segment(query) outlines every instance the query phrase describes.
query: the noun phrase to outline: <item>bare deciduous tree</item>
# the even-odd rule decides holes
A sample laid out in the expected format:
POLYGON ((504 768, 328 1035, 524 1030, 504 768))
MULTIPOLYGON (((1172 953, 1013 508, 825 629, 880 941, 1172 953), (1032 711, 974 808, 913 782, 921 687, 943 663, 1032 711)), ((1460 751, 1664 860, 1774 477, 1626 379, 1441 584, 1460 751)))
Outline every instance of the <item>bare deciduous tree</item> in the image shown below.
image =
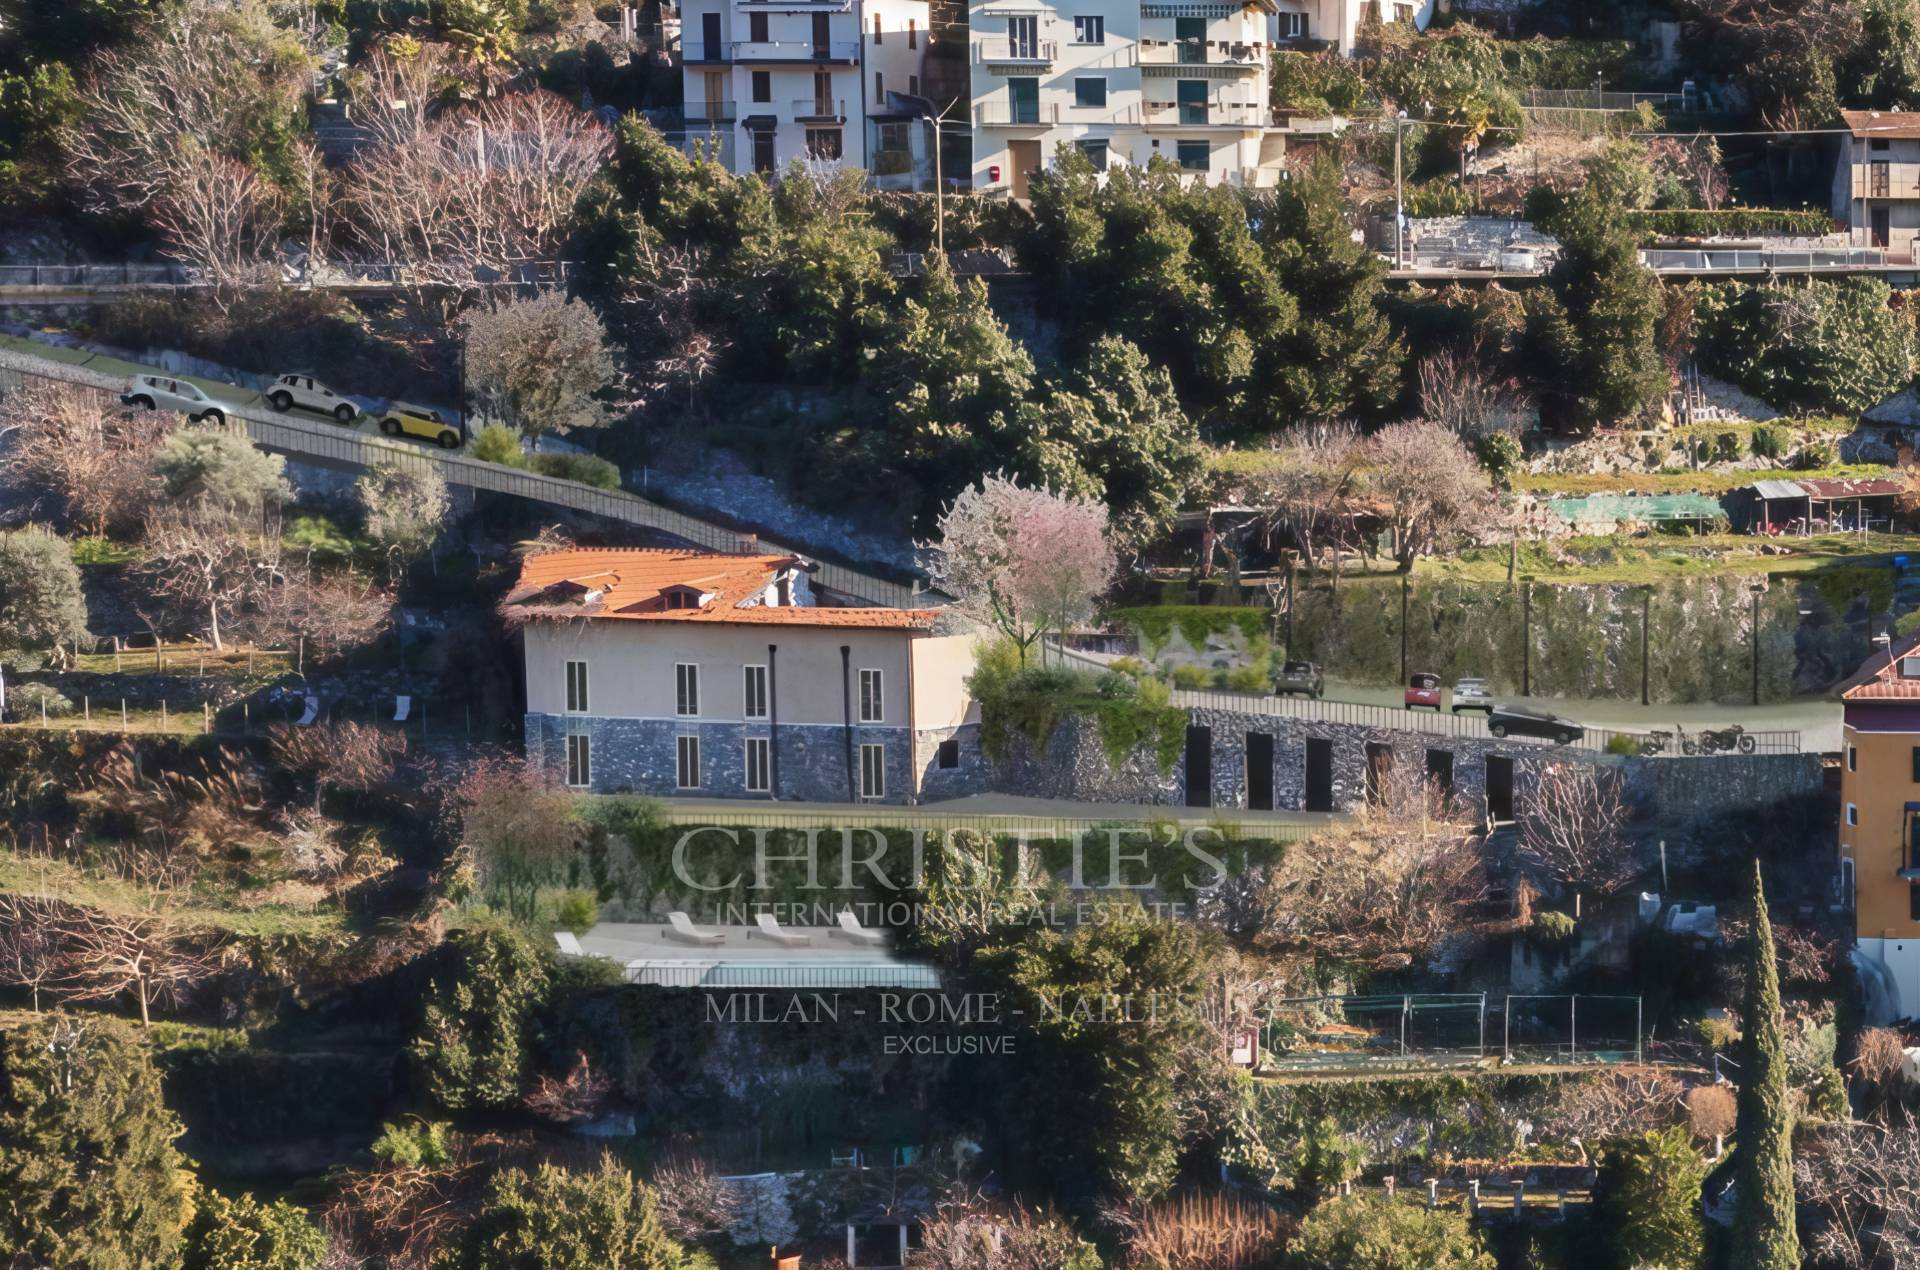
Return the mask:
POLYGON ((1264 947, 1381 966, 1404 965, 1430 956, 1441 942, 1472 927, 1474 907, 1487 889, 1483 839, 1459 825, 1399 821, 1386 816, 1368 816, 1291 847, 1268 877, 1267 923, 1254 941, 1264 947))
POLYGON ((245 289, 267 285, 275 279, 274 248, 288 211, 285 194, 248 165, 190 143, 180 145, 150 211, 151 220, 164 236, 174 257, 203 272, 217 307, 224 315, 245 289))
POLYGON ((1465 438, 1472 439, 1498 433, 1516 436, 1525 428, 1531 404, 1525 393, 1510 383, 1500 382, 1487 372, 1478 357, 1447 349, 1422 359, 1417 368, 1422 416, 1465 438))
POLYGON ((1351 538, 1351 509, 1363 452, 1358 430, 1351 425, 1315 424, 1294 429, 1275 445, 1261 469, 1235 481, 1229 494, 1266 513, 1263 529, 1269 538, 1278 533, 1296 543, 1308 568, 1313 569, 1323 548, 1344 548, 1351 538))
POLYGON ((308 775, 314 781, 314 812, 319 813, 324 793, 329 789, 365 794, 391 778, 396 761, 407 751, 405 737, 372 725, 350 722, 302 727, 278 723, 269 731, 275 763, 288 770, 308 775))
POLYGON ((557 1124, 572 1124, 594 1119, 601 1113, 612 1090, 612 1082, 605 1074, 594 1070, 584 1052, 577 1052, 575 1062, 565 1075, 558 1077, 544 1073, 537 1077, 533 1087, 522 1099, 523 1105, 534 1114, 557 1124))
POLYGON ((9 421, 15 426, 8 462, 0 470, 0 479, 23 496, 52 495, 63 502, 66 516, 76 529, 97 536, 110 532, 131 533, 139 528, 160 491, 160 482, 153 470, 153 459, 176 419, 170 413, 121 411, 104 393, 78 386, 44 381, 7 391, 5 401, 9 421))
POLYGON ((162 919, 148 915, 111 913, 97 909, 73 908, 62 924, 62 940, 68 950, 66 968, 59 986, 77 1000, 109 1000, 130 995, 138 1002, 142 1026, 150 1026, 152 1005, 176 1006, 217 970, 217 960, 206 948, 182 938, 162 919))
POLYGON ((1410 571, 1418 557, 1444 546, 1465 532, 1490 524, 1498 511, 1489 475, 1454 434, 1438 424, 1423 420, 1389 425, 1366 442, 1366 486, 1374 496, 1383 501, 1393 539, 1393 555, 1403 571, 1410 571))
POLYGON ((399 465, 384 460, 370 468, 354 486, 363 513, 368 534, 387 552, 390 580, 397 582, 408 566, 432 551, 451 504, 445 480, 432 467, 399 465))
POLYGON ((343 570, 325 574, 306 561, 286 564, 279 572, 274 586, 259 598, 255 626, 261 638, 290 645, 301 641, 309 654, 323 658, 335 657, 370 643, 386 629, 392 618, 394 597, 371 582, 343 570))
POLYGON ((597 315, 584 301, 547 290, 532 297, 511 299, 474 309, 463 317, 467 385, 479 414, 530 435, 603 427, 614 417, 602 394, 617 382, 618 370, 613 348, 597 315))
POLYGON ((726 1230, 736 1217, 739 1207, 738 1195, 703 1158, 677 1154, 655 1168, 648 1180, 662 1223, 673 1237, 684 1242, 693 1242, 726 1230))
POLYGON ((1519 816, 1519 850, 1522 859, 1542 875, 1578 893, 1584 891, 1610 896, 1638 877, 1639 868, 1627 830, 1631 816, 1617 774, 1585 763, 1554 763, 1543 766, 1519 816))
POLYGON ((209 509, 173 504, 162 509, 151 520, 146 541, 147 556, 142 567, 154 595, 181 621, 203 620, 208 639, 214 648, 223 648, 226 629, 242 611, 272 593, 280 575, 280 536, 277 515, 267 514, 257 533, 244 517, 231 516, 209 509))
POLYGON ((396 263, 419 303, 431 303, 428 291, 441 293, 450 307, 479 285, 478 270, 509 271, 524 263, 555 260, 570 228, 573 206, 600 168, 607 145, 607 132, 594 119, 552 94, 540 91, 498 97, 470 110, 446 112, 358 155, 348 173, 346 202, 355 236, 370 255, 396 263))
POLYGON ((1561 1086, 1555 1101, 1539 1120, 1542 1133, 1579 1146, 1584 1157, 1589 1147, 1613 1137, 1669 1126, 1679 1121, 1686 1090, 1681 1081, 1663 1072, 1630 1075, 1614 1074, 1588 1081, 1568 1082, 1561 1086))
POLYGON ((906 1265, 913 1270, 1047 1270, 1071 1262, 1086 1247, 1071 1225, 1050 1211, 1029 1209, 1019 1203, 996 1203, 963 1188, 955 1188, 938 1202, 933 1213, 922 1220, 922 1245, 908 1254, 906 1265))
POLYGON ((1892 1124, 1858 1121, 1828 1126, 1806 1135, 1805 1142, 1797 1142, 1794 1163, 1796 1191, 1802 1200, 1818 1207, 1826 1221, 1813 1235, 1810 1250, 1820 1264, 1863 1270, 1920 1265, 1920 1171, 1920 1128, 1909 1113, 1902 1112, 1892 1124))
POLYGON ((276 26, 262 4, 245 1, 236 4, 188 3, 172 9, 138 39, 98 53, 80 87, 76 122, 61 135, 71 174, 95 208, 143 213, 162 201, 185 143, 210 154, 240 161, 256 151, 264 134, 293 122, 307 84, 311 54, 296 37, 276 26))
POLYGON ((58 927, 63 906, 52 900, 9 892, 0 892, 0 975, 8 982, 31 989, 33 1011, 39 1013, 42 987, 62 976, 65 967, 65 958, 58 927))

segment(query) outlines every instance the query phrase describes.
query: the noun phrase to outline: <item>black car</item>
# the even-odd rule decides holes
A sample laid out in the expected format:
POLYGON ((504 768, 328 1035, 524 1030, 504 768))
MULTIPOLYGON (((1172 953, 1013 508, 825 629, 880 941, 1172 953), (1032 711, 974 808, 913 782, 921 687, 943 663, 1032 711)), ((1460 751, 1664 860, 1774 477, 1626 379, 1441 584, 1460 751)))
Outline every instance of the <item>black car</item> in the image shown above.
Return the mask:
POLYGON ((1308 661, 1287 661, 1275 677, 1274 688, 1275 695, 1286 695, 1301 693, 1317 699, 1324 695, 1324 675, 1319 664, 1308 661))
POLYGON ((1541 737, 1564 745, 1585 737, 1584 727, 1576 722, 1547 712, 1525 707, 1508 705, 1493 707, 1488 714, 1488 730, 1495 738, 1503 738, 1510 735, 1541 737))

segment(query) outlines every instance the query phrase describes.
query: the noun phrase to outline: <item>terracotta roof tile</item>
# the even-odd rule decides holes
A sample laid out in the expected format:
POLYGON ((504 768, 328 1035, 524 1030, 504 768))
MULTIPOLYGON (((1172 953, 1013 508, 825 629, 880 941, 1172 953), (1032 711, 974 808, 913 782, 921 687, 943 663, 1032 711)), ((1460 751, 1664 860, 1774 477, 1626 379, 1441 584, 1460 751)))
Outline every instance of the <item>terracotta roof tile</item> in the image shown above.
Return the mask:
POLYGON ((1840 686, 1840 695, 1843 701, 1920 699, 1920 679, 1903 678, 1900 673, 1900 661, 1908 655, 1920 655, 1920 634, 1905 638, 1891 646, 1888 652, 1872 654, 1854 675, 1840 686))
POLYGON ((532 555, 523 560, 519 580, 502 602, 502 610, 513 616, 733 623, 852 628, 907 629, 931 626, 932 611, 884 608, 771 605, 757 599, 783 570, 806 566, 800 557, 789 554, 722 554, 680 549, 566 549, 532 555), (666 607, 666 593, 676 589, 695 591, 703 601, 696 607, 666 607))

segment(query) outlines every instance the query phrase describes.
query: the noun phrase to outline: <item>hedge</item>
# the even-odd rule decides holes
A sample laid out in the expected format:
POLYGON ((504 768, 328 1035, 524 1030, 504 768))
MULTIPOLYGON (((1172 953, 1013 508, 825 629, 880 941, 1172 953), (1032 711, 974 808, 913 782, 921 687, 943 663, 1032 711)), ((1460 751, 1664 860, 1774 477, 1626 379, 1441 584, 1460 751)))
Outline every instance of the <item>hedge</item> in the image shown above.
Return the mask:
POLYGON ((1729 208, 1715 211, 1700 209, 1661 209, 1628 211, 1629 221, 1640 229, 1647 240, 1669 237, 1755 236, 1768 234, 1810 237, 1822 236, 1833 231, 1835 222, 1823 211, 1749 208, 1729 208))

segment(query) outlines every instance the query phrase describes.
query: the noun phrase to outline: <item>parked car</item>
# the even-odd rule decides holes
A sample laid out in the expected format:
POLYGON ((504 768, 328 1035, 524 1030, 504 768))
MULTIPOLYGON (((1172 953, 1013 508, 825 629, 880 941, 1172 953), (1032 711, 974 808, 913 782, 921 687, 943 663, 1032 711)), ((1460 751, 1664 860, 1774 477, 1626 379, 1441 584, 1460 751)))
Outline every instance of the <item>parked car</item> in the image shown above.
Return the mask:
POLYGON ((155 374, 140 374, 131 378, 120 396, 121 405, 149 410, 166 409, 186 414, 193 422, 209 419, 217 423, 226 421, 227 413, 223 404, 215 401, 196 385, 186 380, 155 374))
POLYGON ((1288 695, 1302 693, 1316 699, 1324 696, 1324 675, 1320 665, 1309 661, 1287 661, 1275 677, 1274 688, 1275 695, 1288 695))
POLYGON ((392 402, 381 416, 379 424, 381 431, 391 436, 410 435, 429 439, 448 449, 458 448, 465 438, 465 425, 446 422, 437 410, 402 402, 392 402))
POLYGON ((1439 675, 1420 673, 1412 675, 1404 694, 1404 704, 1406 708, 1427 707, 1439 712, 1442 707, 1442 687, 1439 675))
POLYGON ((1485 679, 1469 677, 1457 680, 1452 691, 1451 711, 1455 713, 1465 710, 1480 710, 1492 712, 1494 704, 1485 679))
POLYGON ((1495 738, 1503 738, 1510 735, 1539 737, 1549 739, 1564 746, 1585 736, 1584 727, 1576 722, 1544 711, 1520 706, 1494 706, 1488 713, 1488 730, 1495 738))
POLYGON ((296 407, 331 416, 341 423, 350 423, 361 413, 358 405, 310 376, 289 373, 278 378, 265 394, 268 402, 275 410, 285 412, 296 407))

